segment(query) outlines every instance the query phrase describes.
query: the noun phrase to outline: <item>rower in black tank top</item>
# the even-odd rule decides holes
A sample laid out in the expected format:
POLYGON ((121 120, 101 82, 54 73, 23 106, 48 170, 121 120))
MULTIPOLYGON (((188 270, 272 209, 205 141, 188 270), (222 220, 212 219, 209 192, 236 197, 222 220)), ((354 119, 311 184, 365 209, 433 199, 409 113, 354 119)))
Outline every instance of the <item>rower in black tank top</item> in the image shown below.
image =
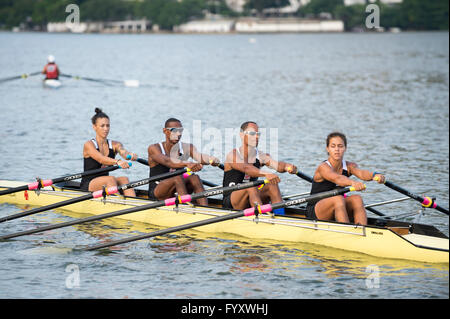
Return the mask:
MULTIPOLYGON (((332 190, 333 190, 340 187, 334 183, 327 180, 325 180, 321 182, 317 182, 313 180, 310 195, 332 190)), ((308 202, 306 209, 307 211, 306 217, 313 219, 317 219, 317 218, 315 214, 315 205, 316 205, 318 201, 317 201, 308 202)), ((352 176, 349 173, 347 169, 346 161, 342 160, 342 175, 348 177, 352 176)), ((326 161, 325 161, 331 168, 332 166, 328 160, 326 161)))
MULTIPOLYGON (((81 181, 80 188, 83 191, 88 191, 89 189, 89 183, 94 179, 101 176, 109 176, 109 172, 105 172, 103 173, 99 173, 95 175, 85 176, 83 176, 81 181)), ((88 158, 84 158, 84 171, 87 171, 101 168, 103 165, 92 158, 90 157, 86 157, 88 158)), ((111 158, 115 158, 115 152, 114 152, 111 140, 107 140, 109 149, 109 152, 107 156, 111 158)), ((98 144, 96 140, 92 138, 91 142, 92 141, 98 151, 100 152, 98 144)))
MULTIPOLYGON (((251 177, 240 171, 233 169, 224 172, 223 183, 223 187, 226 187, 244 183, 258 180, 258 177, 251 177)), ((231 202, 231 192, 223 192, 223 208, 233 208, 231 202)), ((261 167, 261 163, 258 157, 258 152, 256 149, 256 159, 253 165, 259 169, 261 167)), ((237 153, 240 155, 239 149, 236 149, 237 153)), ((243 156, 240 157, 243 158, 243 156)))
MULTIPOLYGON (((149 177, 151 177, 170 172, 175 171, 175 170, 161 164, 157 164, 156 166, 150 168, 149 177)), ((148 195, 150 200, 159 200, 155 197, 154 193, 154 190, 159 183, 159 181, 157 181, 149 183, 149 190, 148 195)), ((185 155, 183 151, 182 144, 180 141, 178 144, 179 153, 178 154, 178 159, 184 161, 188 159, 188 156, 185 155)), ((165 150, 161 142, 159 144, 163 155, 166 155, 165 150)))

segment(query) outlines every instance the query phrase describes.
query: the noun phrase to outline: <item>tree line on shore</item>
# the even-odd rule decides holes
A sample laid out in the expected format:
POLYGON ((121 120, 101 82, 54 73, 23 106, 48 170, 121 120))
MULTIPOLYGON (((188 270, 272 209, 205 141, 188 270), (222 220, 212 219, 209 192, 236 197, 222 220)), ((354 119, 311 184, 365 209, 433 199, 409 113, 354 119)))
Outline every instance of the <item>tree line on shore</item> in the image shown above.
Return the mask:
MULTIPOLYGON (((254 16, 265 17, 264 8, 280 8, 289 4, 289 0, 247 0, 243 13, 238 13, 231 10, 224 0, 126 0, 0 0, 0 28, 7 29, 21 25, 27 29, 44 30, 47 22, 64 22, 68 14, 65 8, 70 4, 77 4, 80 9, 80 18, 81 22, 108 21, 115 21, 145 18, 157 25, 163 30, 171 30, 174 26, 179 25, 193 19, 202 19, 207 12, 227 17, 254 16)), ((396 27, 406 30, 448 30, 449 10, 449 0, 404 0, 399 4, 383 4, 378 1, 374 3, 380 8, 380 26, 387 28, 396 27)), ((346 31, 364 27, 367 14, 365 4, 344 5, 344 0, 312 0, 306 5, 300 7, 298 11, 290 16, 305 18, 330 18, 343 20, 346 31)), ((282 16, 275 11, 274 16, 282 16)))

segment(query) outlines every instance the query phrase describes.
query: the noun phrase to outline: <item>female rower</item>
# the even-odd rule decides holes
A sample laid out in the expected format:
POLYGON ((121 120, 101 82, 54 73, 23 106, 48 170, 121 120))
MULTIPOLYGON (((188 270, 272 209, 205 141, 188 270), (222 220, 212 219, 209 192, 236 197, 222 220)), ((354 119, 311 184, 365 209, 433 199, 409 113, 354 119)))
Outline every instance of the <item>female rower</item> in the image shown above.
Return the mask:
MULTIPOLYGON (((376 180, 380 183, 384 183, 385 178, 382 174, 365 170, 359 169, 356 163, 348 162, 343 159, 347 146, 347 140, 344 134, 338 132, 334 132, 329 134, 326 140, 326 149, 329 155, 328 160, 321 163, 318 167, 314 175, 311 191, 311 194, 332 190, 338 187, 352 186, 358 191, 364 190, 365 186, 362 182, 352 180, 349 177, 353 175, 364 181, 376 180)), ((356 224, 367 225, 367 217, 363 201, 360 195, 354 195, 346 197, 339 196, 323 199, 317 202, 308 203, 307 208, 307 218, 323 220, 330 220, 334 219, 339 222, 349 223, 351 221, 356 224)))
MULTIPOLYGON (((96 137, 86 142, 83 149, 84 165, 84 171, 98 169, 105 166, 118 165, 122 168, 130 168, 128 162, 120 159, 114 159, 118 152, 122 158, 126 158, 129 154, 134 162, 137 158, 137 155, 126 150, 120 142, 107 139, 110 129, 110 121, 108 116, 99 108, 95 108, 95 115, 91 118, 96 137)), ((128 178, 123 176, 119 177, 109 176, 108 172, 95 175, 82 177, 80 188, 84 191, 94 191, 102 189, 103 186, 110 187, 121 185, 129 183, 128 178)), ((133 189, 124 190, 124 195, 129 196, 136 196, 133 189)))

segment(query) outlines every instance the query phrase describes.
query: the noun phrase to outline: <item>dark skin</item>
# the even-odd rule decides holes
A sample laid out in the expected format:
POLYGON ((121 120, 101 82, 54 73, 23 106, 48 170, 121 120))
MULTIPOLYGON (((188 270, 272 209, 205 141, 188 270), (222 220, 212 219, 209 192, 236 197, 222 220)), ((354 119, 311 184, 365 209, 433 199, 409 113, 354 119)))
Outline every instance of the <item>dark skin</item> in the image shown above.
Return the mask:
MULTIPOLYGON (((197 162, 182 161, 178 159, 179 148, 179 142, 183 133, 170 130, 174 128, 177 129, 182 129, 182 123, 174 121, 167 124, 167 127, 163 128, 163 132, 165 136, 165 140, 162 144, 166 155, 162 153, 159 143, 153 144, 148 147, 148 160, 150 168, 154 167, 159 164, 173 169, 188 168, 193 172, 199 172, 203 167, 203 165, 209 165, 218 166, 220 163, 219 159, 199 152, 192 144, 182 143, 183 153, 188 155, 197 162)), ((178 176, 160 181, 154 190, 155 197, 160 200, 169 198, 174 196, 175 192, 179 195, 185 195, 191 193, 197 193, 205 190, 204 189, 202 182, 198 175, 193 174, 187 178, 178 176)), ((197 200, 197 204, 207 206, 208 202, 207 198, 202 198, 197 200)))
MULTIPOLYGON (((263 177, 269 181, 260 191, 257 187, 235 191, 231 195, 231 203, 234 209, 242 210, 255 205, 262 205, 268 203, 278 203, 282 201, 281 193, 278 184, 280 180, 279 176, 273 173, 261 170, 254 166, 256 159, 256 148, 260 139, 258 135, 253 135, 249 132, 258 132, 258 125, 250 123, 244 131, 239 134, 242 141, 242 145, 239 149, 239 153, 235 149, 228 154, 224 166, 224 172, 234 169, 240 171, 251 177, 263 177), (240 153, 243 157, 238 154, 240 153)), ((297 171, 297 167, 292 164, 280 161, 275 161, 268 153, 259 153, 259 158, 262 166, 270 167, 280 173, 288 172, 294 175, 297 171)))

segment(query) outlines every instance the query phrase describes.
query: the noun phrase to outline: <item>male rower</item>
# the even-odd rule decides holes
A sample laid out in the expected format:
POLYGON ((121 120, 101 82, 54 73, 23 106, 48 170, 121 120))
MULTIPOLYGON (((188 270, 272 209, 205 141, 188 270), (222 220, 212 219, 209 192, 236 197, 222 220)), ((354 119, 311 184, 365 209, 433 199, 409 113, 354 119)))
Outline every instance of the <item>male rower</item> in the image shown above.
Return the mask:
MULTIPOLYGON (((274 204, 282 201, 281 193, 278 185, 280 178, 276 174, 261 170, 262 165, 269 167, 280 173, 288 172, 294 174, 298 171, 295 165, 280 161, 276 161, 267 153, 259 152, 257 148, 260 134, 257 123, 251 121, 247 121, 242 124, 240 128, 240 137, 243 145, 233 150, 227 154, 224 166, 224 170, 223 187, 230 186, 245 182, 257 180, 260 177, 264 177, 270 182, 260 189, 256 187, 235 191, 231 193, 224 193, 223 204, 223 208, 233 208, 239 210, 245 209, 256 204, 261 205, 270 202, 274 204)), ((274 214, 284 214, 284 208, 274 210, 274 214)))
POLYGON ((59 77, 60 72, 58 67, 55 62, 55 58, 53 55, 49 55, 47 59, 47 63, 48 62, 44 67, 42 74, 44 74, 46 75, 46 79, 53 79, 57 80, 59 77))
MULTIPOLYGON (((180 142, 183 131, 182 124, 180 120, 173 118, 169 118, 165 123, 163 130, 165 137, 165 141, 159 143, 153 144, 148 147, 148 161, 150 168, 150 177, 162 174, 167 172, 186 167, 193 172, 200 171, 204 165, 210 165, 217 166, 221 163, 218 158, 204 154, 198 152, 196 148, 192 144, 180 142), (187 160, 193 158, 197 162, 191 162, 187 160)), ((185 195, 194 192, 195 194, 204 190, 202 182, 198 175, 193 174, 187 178, 180 176, 173 177, 159 182, 153 182, 149 184, 149 198, 155 200, 161 200, 173 197, 176 192, 179 195, 185 195)), ((206 206, 208 202, 206 198, 197 199, 197 204, 206 206)))

